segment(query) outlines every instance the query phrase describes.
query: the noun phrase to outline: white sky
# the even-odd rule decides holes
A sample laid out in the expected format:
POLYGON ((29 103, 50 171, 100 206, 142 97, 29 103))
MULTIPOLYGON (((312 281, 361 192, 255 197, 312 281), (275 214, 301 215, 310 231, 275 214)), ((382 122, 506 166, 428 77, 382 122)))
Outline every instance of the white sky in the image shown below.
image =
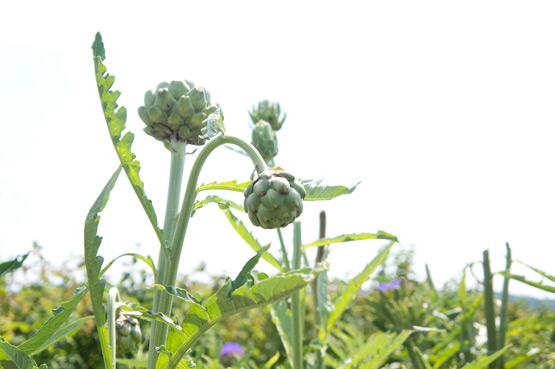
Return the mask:
MULTIPOLYGON (((427 262, 438 285, 459 275, 467 262, 478 261, 489 247, 495 271, 503 268, 505 241, 511 244, 514 257, 554 275, 555 176, 553 171, 555 120, 555 6, 552 2, 478 1, 453 2, 443 1, 331 2, 212 1, 208 2, 96 2, 94 9, 79 2, 4 2, 0 7, 0 255, 2 259, 29 251, 34 240, 40 242, 49 258, 60 261, 82 253, 83 222, 90 206, 118 164, 106 130, 96 90, 90 46, 97 31, 102 32, 107 54, 106 64, 122 94, 118 102, 128 108, 128 127, 137 134, 133 148, 142 164, 141 178, 163 224, 169 157, 163 146, 140 132, 143 125, 136 114, 144 92, 163 80, 188 79, 207 88, 225 111, 227 133, 250 140, 248 112, 254 103, 265 98, 279 101, 289 117, 278 135, 280 146, 279 165, 304 178, 324 178, 328 184, 350 184, 363 181, 354 194, 331 202, 307 203, 302 217, 304 242, 316 240, 318 212, 324 208, 328 213, 328 235, 384 230, 400 237, 403 247, 416 249, 416 271, 422 276, 427 262)), ((180 268, 183 273, 206 260, 210 272, 236 274, 252 253, 229 226, 217 207, 207 207, 193 217, 180 268)), ((158 257, 155 237, 125 177, 121 177, 101 218, 100 234, 105 237, 100 253, 109 259, 129 250, 158 257)), ((370 241, 335 246, 330 257, 332 275, 353 276, 373 257, 381 242, 370 241)), ((211 158, 202 175, 202 181, 247 180, 252 170, 248 160, 223 149, 211 158)), ((273 242, 274 253, 279 249, 274 231, 254 230, 261 242, 273 242)), ((511 292, 548 297, 515 281, 511 292)))

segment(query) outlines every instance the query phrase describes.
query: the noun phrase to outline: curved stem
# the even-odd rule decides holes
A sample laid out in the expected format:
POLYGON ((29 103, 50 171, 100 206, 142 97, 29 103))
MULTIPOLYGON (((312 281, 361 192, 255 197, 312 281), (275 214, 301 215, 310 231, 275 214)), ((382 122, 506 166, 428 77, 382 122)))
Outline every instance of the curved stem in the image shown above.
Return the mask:
MULTIPOLYGON (((171 263, 171 258, 169 258, 169 249, 167 246, 171 238, 172 226, 177 215, 178 211, 185 160, 186 143, 173 140, 171 143, 176 151, 171 153, 171 159, 169 181, 165 215, 164 222, 164 236, 166 241, 165 245, 161 245, 159 252, 157 273, 155 277, 156 283, 163 284, 167 272, 171 263)), ((155 348, 164 344, 168 329, 166 325, 157 321, 153 321, 152 326, 147 367, 150 368, 155 368, 158 353, 155 348)), ((154 291, 153 310, 156 312, 160 311, 160 303, 162 291, 154 291)))
MULTIPOLYGON (((197 194, 197 186, 200 173, 205 162, 209 155, 218 147, 224 144, 230 144, 235 145, 243 149, 250 158, 255 166, 256 171, 260 173, 268 168, 260 154, 252 145, 241 139, 231 136, 220 135, 207 143, 200 152, 197 157, 190 172, 184 198, 182 204, 177 221, 176 225, 169 241, 169 259, 172 263, 168 263, 166 268, 163 274, 162 285, 167 286, 174 286, 175 284, 180 257, 189 221, 197 194)), ((167 293, 161 293, 157 311, 161 312, 167 316, 171 316, 171 308, 173 299, 171 295, 167 293)), ((149 350, 149 363, 151 354, 149 350)))

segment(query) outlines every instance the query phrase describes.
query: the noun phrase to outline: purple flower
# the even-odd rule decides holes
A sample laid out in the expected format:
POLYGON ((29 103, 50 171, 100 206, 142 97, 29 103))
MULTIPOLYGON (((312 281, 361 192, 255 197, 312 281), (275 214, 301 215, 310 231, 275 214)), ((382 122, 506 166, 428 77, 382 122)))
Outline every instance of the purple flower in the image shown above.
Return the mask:
POLYGON ((223 346, 220 352, 220 357, 229 356, 233 356, 231 355, 235 354, 239 356, 243 356, 245 353, 241 346, 238 343, 234 342, 228 342, 223 345, 223 346))
POLYGON ((378 285, 378 289, 382 291, 382 292, 386 292, 389 290, 393 290, 399 288, 401 285, 401 279, 397 279, 397 280, 381 283, 378 285))

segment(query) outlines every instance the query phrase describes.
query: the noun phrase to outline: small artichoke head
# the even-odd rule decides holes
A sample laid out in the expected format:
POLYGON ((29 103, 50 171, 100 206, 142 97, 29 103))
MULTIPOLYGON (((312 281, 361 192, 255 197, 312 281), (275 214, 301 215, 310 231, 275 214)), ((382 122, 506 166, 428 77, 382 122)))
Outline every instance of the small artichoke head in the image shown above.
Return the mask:
POLYGON ((272 102, 268 100, 264 100, 259 102, 257 106, 253 107, 253 111, 249 113, 253 123, 254 124, 261 120, 268 122, 271 126, 274 131, 278 131, 282 126, 286 118, 286 114, 281 115, 281 111, 280 104, 272 102))
POLYGON ((290 173, 269 169, 260 173, 258 178, 253 181, 244 191, 244 208, 248 215, 250 220, 255 226, 259 226, 266 229, 272 229, 285 226, 291 223, 302 214, 303 208, 303 200, 306 195, 305 189, 299 181, 290 173))
POLYGON ((259 152, 265 161, 268 163, 272 162, 274 157, 278 154, 278 144, 276 135, 270 124, 268 122, 261 120, 256 123, 252 132, 252 139, 251 143, 259 152))
POLYGON ((208 118, 213 113, 217 112, 221 113, 219 105, 211 102, 210 94, 206 89, 196 86, 191 82, 186 80, 159 83, 155 90, 150 90, 145 93, 144 100, 144 105, 139 107, 138 112, 141 119, 146 125, 144 132, 167 145, 173 139, 195 145, 203 145, 207 138, 205 134, 208 118))
POLYGON ((116 320, 116 348, 118 353, 121 354, 133 351, 142 340, 142 335, 139 323, 137 319, 133 317, 120 315, 116 320))

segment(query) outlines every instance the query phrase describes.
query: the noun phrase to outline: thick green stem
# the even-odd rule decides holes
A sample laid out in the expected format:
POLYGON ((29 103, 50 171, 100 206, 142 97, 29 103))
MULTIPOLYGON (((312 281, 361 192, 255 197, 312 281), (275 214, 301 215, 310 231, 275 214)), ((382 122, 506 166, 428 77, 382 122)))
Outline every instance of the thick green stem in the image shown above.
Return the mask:
MULTIPOLYGON (((502 293, 502 302, 500 312, 500 320, 498 350, 502 349, 505 345, 506 334, 508 322, 509 289, 510 271, 512 262, 511 251, 508 243, 506 243, 507 254, 506 259, 506 266, 504 274, 504 281, 502 293)), ((498 357, 498 369, 504 369, 505 365, 504 356, 498 357)))
MULTIPOLYGON (((314 326, 318 330, 321 323, 321 319, 319 311, 318 288, 318 276, 312 283, 313 301, 314 326)), ((319 227, 319 238, 322 239, 326 237, 326 215, 325 211, 321 211, 319 217, 320 222, 319 227)), ((325 246, 319 246, 317 252, 315 264, 322 262, 324 257, 325 246)))
MULTIPOLYGON (((497 335, 495 321, 494 296, 493 291, 493 276, 491 272, 489 257, 489 251, 485 250, 483 253, 484 285, 484 295, 485 313, 487 333, 488 340, 487 344, 488 350, 488 355, 495 353, 497 349, 497 335)), ((489 365, 489 369, 493 369, 497 367, 497 362, 495 361, 489 365)))
MULTIPOLYGON (((293 369, 303 369, 303 356, 302 315, 303 315, 301 302, 300 291, 293 293, 291 298, 292 320, 292 327, 293 333, 292 337, 293 355, 293 369)), ((293 270, 300 269, 302 251, 301 250, 302 245, 301 234, 301 224, 298 222, 294 222, 294 244, 292 266, 293 270)))
MULTIPOLYGON (((173 227, 169 240, 169 260, 163 273, 158 272, 163 276, 160 283, 165 286, 173 286, 174 288, 182 249, 189 221, 197 194, 197 186, 200 173, 203 166, 206 160, 213 150, 224 144, 232 144, 237 146, 244 150, 251 159, 258 173, 262 172, 268 168, 263 159, 255 148, 250 144, 236 137, 220 135, 208 142, 200 152, 197 157, 190 172, 182 204, 177 221, 177 225, 173 227)), ((172 296, 166 293, 161 293, 157 311, 171 317, 172 296)), ((151 359, 152 355, 157 357, 157 353, 153 354, 149 347, 148 369, 155 369, 156 358, 151 359), (151 360, 153 360, 154 366, 150 366, 151 360)), ((165 333, 162 342, 165 341, 165 333)))
POLYGON ((109 291, 108 297, 107 308, 107 318, 109 338, 109 343, 111 351, 112 359, 111 363, 112 365, 112 369, 116 369, 116 329, 115 325, 117 304, 117 300, 119 300, 119 295, 118 291, 116 287, 112 287, 109 291))
MULTIPOLYGON (((164 247, 169 244, 171 237, 172 226, 178 212, 179 203, 183 178, 185 159, 186 143, 172 140, 171 144, 177 150, 171 153, 171 160, 166 209, 164 221, 164 236, 166 241, 166 245, 161 245, 159 252, 158 265, 156 279, 156 283, 160 284, 164 283, 165 277, 172 259, 168 260, 169 250, 164 247)), ((151 331, 147 368, 155 368, 158 354, 156 348, 164 344, 168 329, 166 325, 157 321, 153 321, 151 331)), ((156 312, 160 311, 160 301, 163 292, 158 290, 154 292, 153 309, 156 312)), ((169 308, 171 311, 172 297, 169 295, 169 308)))

